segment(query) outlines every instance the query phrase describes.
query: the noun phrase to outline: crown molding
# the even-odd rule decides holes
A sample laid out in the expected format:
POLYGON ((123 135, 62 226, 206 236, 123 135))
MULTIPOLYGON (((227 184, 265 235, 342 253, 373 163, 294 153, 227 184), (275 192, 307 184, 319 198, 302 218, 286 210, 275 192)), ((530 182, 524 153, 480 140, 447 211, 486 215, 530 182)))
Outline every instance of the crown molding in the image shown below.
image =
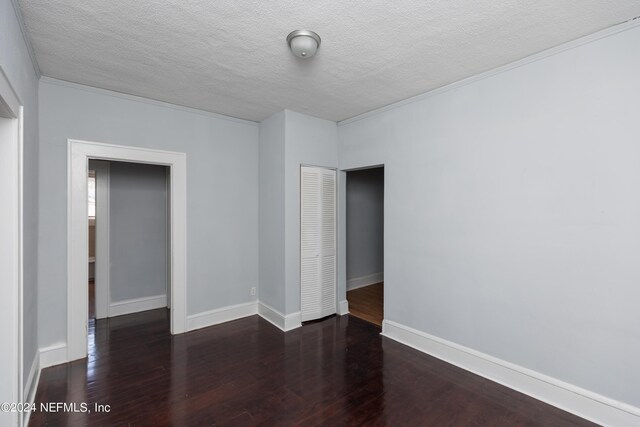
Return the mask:
POLYGON ((386 112, 397 108, 424 100, 459 88, 470 84, 549 57, 574 48, 611 36, 631 29, 640 26, 640 16, 631 19, 596 32, 556 46, 507 64, 434 89, 418 95, 378 108, 372 110, 338 122, 338 126, 342 126, 386 112))
POLYGON ((135 95, 100 88, 62 80, 46 76, 41 76, 40 82, 46 84, 55 85, 98 94, 156 106, 166 108, 197 114, 202 116, 230 121, 255 126, 260 124, 250 120, 238 118, 221 114, 175 104, 135 95))

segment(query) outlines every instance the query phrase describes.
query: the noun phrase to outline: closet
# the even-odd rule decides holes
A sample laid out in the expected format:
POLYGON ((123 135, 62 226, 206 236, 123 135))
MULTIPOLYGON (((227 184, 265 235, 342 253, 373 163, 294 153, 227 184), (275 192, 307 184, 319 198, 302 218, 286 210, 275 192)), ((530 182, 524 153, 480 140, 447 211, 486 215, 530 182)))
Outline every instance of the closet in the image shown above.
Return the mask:
POLYGON ((321 318, 336 313, 336 226, 337 222, 336 207, 336 171, 328 168, 305 166, 301 166, 301 296, 301 321, 306 321, 321 318))

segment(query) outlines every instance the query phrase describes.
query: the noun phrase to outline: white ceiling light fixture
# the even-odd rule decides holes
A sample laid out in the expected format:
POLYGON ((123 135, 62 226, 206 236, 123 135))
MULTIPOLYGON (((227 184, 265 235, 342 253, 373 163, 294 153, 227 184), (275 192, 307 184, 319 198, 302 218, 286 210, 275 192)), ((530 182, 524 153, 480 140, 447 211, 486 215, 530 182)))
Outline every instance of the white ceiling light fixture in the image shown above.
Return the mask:
POLYGON ((307 30, 297 30, 290 33, 287 37, 287 42, 291 50, 297 57, 304 58, 310 58, 314 56, 321 43, 321 38, 317 33, 307 30))

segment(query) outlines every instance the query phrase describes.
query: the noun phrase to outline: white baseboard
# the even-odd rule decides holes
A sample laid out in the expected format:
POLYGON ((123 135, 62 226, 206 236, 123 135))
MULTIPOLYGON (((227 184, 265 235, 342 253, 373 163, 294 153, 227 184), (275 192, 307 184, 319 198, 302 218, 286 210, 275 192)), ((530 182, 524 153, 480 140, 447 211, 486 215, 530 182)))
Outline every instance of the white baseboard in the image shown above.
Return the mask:
POLYGON ((380 272, 369 275, 354 278, 347 280, 347 291, 356 289, 374 284, 379 283, 384 281, 384 273, 380 272))
POLYGON ((392 321, 384 320, 382 335, 498 383, 586 419, 603 425, 618 426, 640 426, 640 408, 620 402, 531 370, 417 330, 392 321))
POLYGON ((139 298, 116 302, 111 303, 109 307, 109 312, 108 316, 112 317, 129 314, 155 309, 167 307, 167 299, 166 295, 158 295, 156 296, 139 298))
POLYGON ((349 305, 347 300, 343 300, 338 302, 338 315, 342 316, 343 315, 349 314, 349 305))
POLYGON ((187 331, 190 331, 246 317, 257 314, 257 302, 249 302, 220 308, 201 313, 194 315, 187 316, 187 331))
POLYGON ((302 326, 301 319, 301 313, 298 312, 287 315, 285 315, 272 307, 262 302, 258 302, 258 314, 265 319, 283 331, 288 331, 302 326))
POLYGON ((67 348, 67 343, 59 343, 51 346, 46 347, 39 350, 40 369, 43 369, 52 366, 58 365, 63 363, 67 363, 68 359, 67 348))
MULTIPOLYGON (((24 388, 24 402, 33 404, 35 401, 35 397, 40 376, 41 371, 40 364, 40 351, 37 351, 33 360, 24 388)), ((31 413, 31 411, 25 411, 23 414, 23 426, 28 426, 29 421, 31 413)))

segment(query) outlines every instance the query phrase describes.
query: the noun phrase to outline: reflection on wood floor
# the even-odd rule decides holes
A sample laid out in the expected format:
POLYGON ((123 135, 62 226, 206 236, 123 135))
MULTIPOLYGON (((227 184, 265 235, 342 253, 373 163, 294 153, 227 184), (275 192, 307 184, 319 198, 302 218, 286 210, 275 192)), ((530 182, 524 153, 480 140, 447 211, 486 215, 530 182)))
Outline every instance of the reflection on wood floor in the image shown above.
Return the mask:
POLYGON ((32 412, 30 426, 299 426, 537 426, 575 426, 591 424, 561 410, 381 336, 380 329, 373 324, 351 316, 332 316, 285 333, 257 315, 180 335, 169 335, 169 310, 160 309, 95 321, 95 328, 89 330, 90 341, 95 343, 88 358, 42 370, 35 403, 39 409, 41 402, 89 403, 92 412, 32 412), (108 406, 108 411, 93 411, 95 403, 108 406))
POLYGON ((352 290, 347 292, 347 298, 349 305, 349 313, 354 316, 375 324, 382 327, 383 313, 384 282, 379 283, 352 290))

